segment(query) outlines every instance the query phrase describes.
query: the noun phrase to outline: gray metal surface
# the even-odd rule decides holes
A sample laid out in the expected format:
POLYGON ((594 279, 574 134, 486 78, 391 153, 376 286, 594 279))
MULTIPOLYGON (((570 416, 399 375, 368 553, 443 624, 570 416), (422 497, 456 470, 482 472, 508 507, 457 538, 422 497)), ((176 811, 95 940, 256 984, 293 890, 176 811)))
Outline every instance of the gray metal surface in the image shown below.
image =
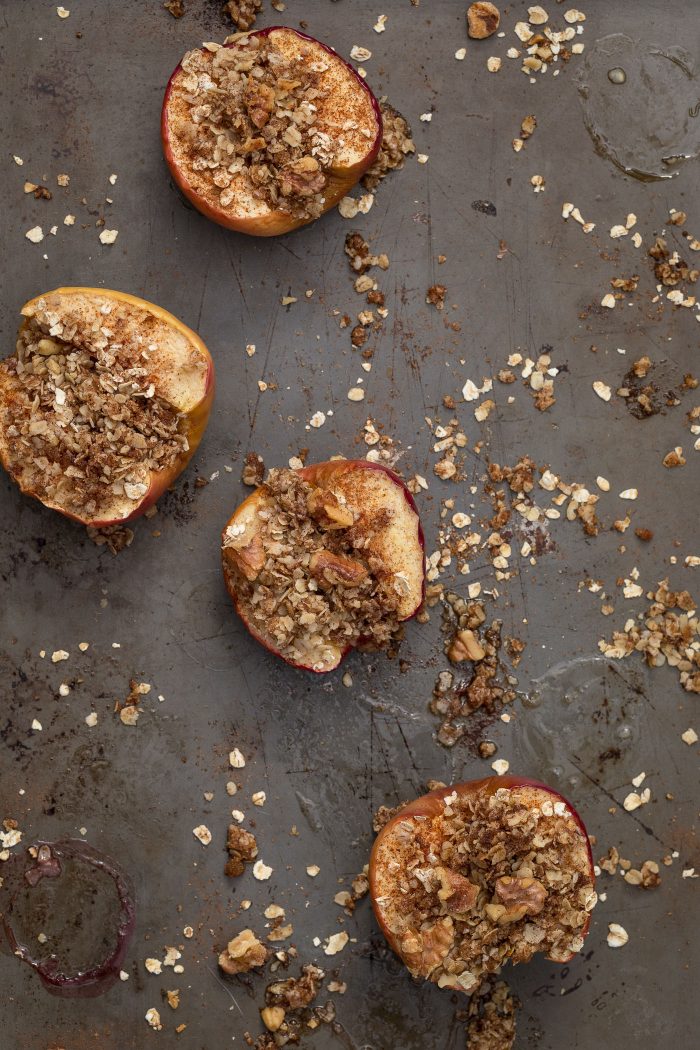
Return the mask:
MULTIPOLYGON (((437 480, 425 416, 445 419, 441 397, 496 371, 517 346, 535 355, 546 345, 560 368, 554 408, 538 414, 521 384, 497 390, 498 409, 481 425, 463 402, 456 412, 471 441, 467 468, 477 480, 488 458, 509 464, 525 453, 572 481, 609 477, 613 491, 599 505, 606 524, 625 511, 612 494, 637 485, 634 522, 656 533, 647 545, 607 529, 591 541, 576 524, 554 523, 555 549, 502 585, 492 609, 529 645, 517 674, 524 694, 540 679, 541 706, 514 705, 512 722, 488 728, 513 770, 553 781, 573 799, 597 840, 596 855, 615 845, 636 863, 679 851, 657 890, 643 891, 607 876, 584 955, 563 969, 541 959, 506 974, 522 1002, 517 1047, 598 1049, 616 1044, 695 1046, 697 884, 680 872, 696 863, 697 765, 679 733, 698 720, 696 703, 667 668, 650 673, 636 658, 611 667, 597 655, 597 641, 644 605, 616 598, 616 613, 606 620, 580 580, 600 577, 609 591, 637 565, 645 589, 669 574, 674 585, 694 586, 682 557, 697 552, 697 458, 683 416, 691 402, 641 424, 617 398, 605 405, 590 390, 594 378, 617 386, 633 358, 647 352, 675 382, 697 366, 698 326, 689 310, 656 310, 647 258, 607 238, 607 229, 634 211, 646 243, 673 207, 687 210, 689 228, 700 231, 698 164, 690 161, 672 182, 643 184, 626 177, 597 155, 583 124, 571 66, 531 86, 513 62, 487 75, 486 55, 505 53, 521 3, 504 18, 509 39, 467 43, 461 3, 392 3, 385 34, 372 32, 380 4, 291 0, 281 21, 307 29, 347 55, 355 42, 372 48, 369 80, 411 119, 426 166, 413 161, 379 189, 372 212, 349 223, 335 213, 281 241, 253 241, 222 230, 185 206, 170 184, 159 148, 158 115, 164 83, 184 49, 227 32, 216 3, 188 0, 189 13, 177 22, 154 0, 67 0, 71 17, 60 21, 50 3, 2 1, 3 269, 0 331, 9 351, 22 302, 42 290, 65 284, 105 285, 158 301, 199 331, 215 356, 219 390, 210 426, 193 466, 117 559, 1 479, 0 818, 16 817, 27 841, 80 834, 118 859, 136 882, 139 916, 129 958, 130 979, 97 1000, 64 1001, 47 996, 28 967, 0 953, 2 1050, 243 1046, 243 1030, 258 1031, 262 993, 217 979, 216 950, 244 924, 263 932, 263 908, 272 900, 286 907, 301 958, 338 966, 349 989, 335 998, 344 1035, 321 1029, 307 1043, 379 1050, 436 1050, 464 1045, 455 999, 433 987, 417 987, 385 948, 365 901, 345 926, 353 941, 331 961, 312 942, 338 930, 337 883, 359 872, 371 846, 371 813, 422 791, 426 780, 482 777, 490 768, 467 748, 440 749, 426 705, 443 658, 438 615, 406 632, 404 673, 382 657, 351 657, 352 687, 290 670, 256 646, 233 616, 219 574, 218 533, 244 491, 238 481, 243 453, 254 448, 273 466, 307 446, 310 461, 361 450, 357 435, 369 414, 401 445, 401 470, 426 476, 431 490, 419 498, 431 552, 435 547, 440 499, 455 496, 464 510, 475 497, 437 480), (360 405, 345 394, 363 372, 332 312, 360 310, 343 253, 343 237, 357 227, 391 260, 384 280, 389 314, 360 405), (225 831, 232 802, 254 818, 262 857, 275 871, 266 883, 223 878, 225 831), (137 727, 125 728, 111 712, 132 678, 153 684, 137 727), (598 309, 611 277, 633 270, 644 275, 634 308, 598 309), (183 944, 183 975, 151 976, 142 960, 183 944), (620 808, 633 776, 645 770, 653 801, 633 815, 620 808), (248 758, 237 800, 227 797, 228 751, 237 744, 248 758), (591 238, 559 216, 566 199, 599 224, 591 238), (520 156, 509 145, 526 113, 537 115, 539 127, 520 156), (22 195, 22 182, 46 177, 55 194, 50 203, 22 195), (448 309, 441 315, 423 301, 436 278, 448 286, 448 309), (94 220, 103 212, 120 237, 112 248, 100 246, 94 220), (683 471, 663 470, 661 456, 681 443, 689 460, 683 471), (630 944, 616 952, 605 945, 608 922, 626 927, 630 944), (36 222, 59 231, 33 246, 23 236, 36 222), (165 987, 182 990, 177 1014, 160 1000, 165 987), (155 1035, 143 1017, 158 1006, 166 1027, 155 1035), (312 413, 335 410, 320 430, 304 429, 312 413), (215 836, 206 850, 191 833, 202 822, 215 836), (471 209, 478 198, 496 204, 495 217, 471 209), (254 810, 249 794, 264 789, 268 803, 254 810), (545 175, 546 192, 534 195, 529 179, 545 175), (69 190, 56 190, 55 174, 71 174, 69 190), (69 650, 69 662, 50 664, 54 649, 69 650), (100 720, 91 730, 83 720, 93 708, 100 720), (194 477, 217 478, 195 491, 194 477), (497 260, 500 238, 512 251, 497 260), (434 106, 432 124, 417 118, 434 106)), ((700 24, 696 5, 669 5, 633 1, 588 4, 584 42, 618 31, 697 52, 700 24)), ((484 565, 473 577, 492 587, 493 571, 484 565)))

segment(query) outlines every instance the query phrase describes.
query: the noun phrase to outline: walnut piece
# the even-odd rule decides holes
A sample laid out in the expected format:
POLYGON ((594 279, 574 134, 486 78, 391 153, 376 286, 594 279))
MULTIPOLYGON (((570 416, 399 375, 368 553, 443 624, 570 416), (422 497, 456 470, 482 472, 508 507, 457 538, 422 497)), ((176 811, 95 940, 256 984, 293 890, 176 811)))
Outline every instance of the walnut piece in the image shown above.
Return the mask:
POLYGON ((254 581, 259 575, 265 563, 265 554, 262 540, 259 534, 255 533, 247 544, 239 549, 227 544, 223 549, 224 558, 231 567, 238 570, 250 582, 254 581))
POLYGON ((363 581, 368 575, 368 570, 361 562, 341 555, 337 555, 325 550, 314 552, 309 563, 309 570, 314 577, 320 580, 325 580, 332 584, 344 586, 355 586, 363 581))
POLYGON ((219 955, 219 967, 226 973, 232 975, 247 972, 254 968, 265 965, 269 952, 265 945, 261 943, 251 929, 245 929, 228 943, 226 950, 219 955))
POLYGON ((477 900, 480 888, 463 876, 446 867, 441 867, 435 870, 440 880, 441 886, 438 892, 438 897, 446 911, 451 914, 461 915, 472 910, 477 900))
POLYGON ((485 657, 486 653, 474 631, 468 629, 464 630, 459 630, 455 635, 452 641, 447 654, 451 662, 456 663, 466 660, 479 661, 485 657))
POLYGON ((486 0, 480 0, 471 4, 467 11, 467 25, 469 37, 473 39, 485 39, 491 36, 498 30, 500 23, 500 13, 497 7, 486 0))
POLYGON ((536 879, 504 876, 495 881, 495 895, 497 899, 491 906, 495 920, 500 925, 520 920, 526 915, 533 915, 538 914, 543 910, 547 892, 543 884, 536 879), (502 908, 497 915, 494 910, 502 908))
POLYGON ((451 918, 446 918, 425 929, 420 931, 412 929, 407 930, 402 939, 400 945, 401 954, 409 968, 415 973, 426 976, 430 974, 448 954, 452 946, 454 935, 454 926, 451 918))

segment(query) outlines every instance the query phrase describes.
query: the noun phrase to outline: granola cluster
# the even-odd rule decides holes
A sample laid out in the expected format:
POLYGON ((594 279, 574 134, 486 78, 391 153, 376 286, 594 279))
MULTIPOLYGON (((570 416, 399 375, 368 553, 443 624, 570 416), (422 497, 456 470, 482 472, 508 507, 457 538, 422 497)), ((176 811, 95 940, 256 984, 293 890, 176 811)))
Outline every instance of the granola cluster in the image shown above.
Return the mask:
POLYGON ((0 362, 0 443, 4 445, 8 469, 24 488, 74 514, 95 519, 119 509, 118 518, 126 515, 148 492, 150 472, 166 470, 189 449, 184 421, 178 411, 157 392, 156 356, 163 323, 144 311, 134 312, 127 304, 103 297, 97 309, 87 309, 80 298, 56 309, 40 298, 19 333, 14 354, 0 362))
POLYGON ((362 184, 367 190, 375 190, 381 181, 390 173, 403 167, 406 156, 415 152, 415 147, 410 126, 400 112, 387 103, 380 104, 383 126, 383 134, 380 150, 376 160, 363 177, 362 184))
POLYGON ((398 616, 402 580, 386 570, 384 562, 371 551, 372 537, 389 523, 389 510, 366 516, 339 500, 333 492, 310 484, 292 469, 272 469, 263 488, 264 497, 256 515, 259 527, 251 537, 250 529, 235 523, 226 530, 223 549, 225 571, 234 584, 239 610, 251 626, 269 639, 285 658, 306 666, 315 666, 329 646, 343 648, 356 645, 358 641, 376 648, 388 648, 401 634, 398 616))
MULTIPOLYGON (((249 212, 249 198, 263 206, 308 221, 323 212, 330 170, 343 150, 360 137, 371 145, 377 126, 360 128, 361 116, 352 104, 346 114, 332 104, 332 92, 338 88, 338 59, 295 37, 293 46, 281 47, 286 35, 278 31, 275 37, 254 35, 236 39, 231 47, 209 43, 184 55, 179 76, 175 78, 170 106, 170 128, 174 148, 191 174, 196 189, 212 203, 225 209, 238 206, 249 212)), ((344 90, 343 103, 349 103, 344 90)))
POLYGON ((596 900, 586 838, 564 802, 538 788, 520 787, 462 797, 455 791, 446 797, 440 814, 399 820, 379 843, 376 862, 379 873, 378 902, 398 951, 414 976, 426 978, 441 986, 472 992, 485 974, 497 972, 506 961, 526 962, 538 951, 555 961, 564 961, 583 946, 583 935, 596 900))

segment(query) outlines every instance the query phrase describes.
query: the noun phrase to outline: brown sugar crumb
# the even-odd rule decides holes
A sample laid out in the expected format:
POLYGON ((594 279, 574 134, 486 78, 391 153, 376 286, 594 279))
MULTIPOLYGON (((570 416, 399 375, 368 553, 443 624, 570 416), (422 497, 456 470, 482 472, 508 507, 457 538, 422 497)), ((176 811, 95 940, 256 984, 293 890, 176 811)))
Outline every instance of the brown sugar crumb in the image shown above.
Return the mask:
MULTIPOLYGON (((7 468, 22 487, 84 519, 124 519, 148 492, 151 472, 167 470, 189 448, 182 415, 158 392, 160 384, 156 366, 160 351, 158 343, 167 340, 163 324, 155 316, 108 297, 60 296, 53 294, 30 305, 13 354, 0 362, 0 439, 8 444, 7 468)), ((191 350, 192 369, 207 367, 195 349, 191 350)))
POLYGON ((392 648, 403 633, 398 617, 403 582, 387 572, 381 559, 372 550, 373 538, 389 523, 388 511, 364 515, 341 504, 333 492, 312 485, 291 469, 272 469, 266 478, 264 506, 257 512, 261 528, 252 546, 241 526, 230 526, 226 533, 223 550, 225 571, 235 582, 238 603, 245 612, 246 621, 271 638, 277 650, 290 660, 310 667, 333 647, 345 648, 361 640, 379 649, 392 648))
POLYGON ((666 241, 663 237, 657 237, 653 246, 649 249, 648 254, 654 261, 654 273, 657 280, 666 287, 675 287, 683 282, 695 283, 700 275, 700 270, 692 268, 683 260, 679 257, 677 252, 671 252, 666 241))
POLYGON ((218 961, 219 966, 224 973, 231 975, 248 972, 252 969, 262 967, 270 954, 268 949, 256 936, 251 929, 245 929, 231 940, 224 951, 220 953, 218 961))
POLYGON ((447 988, 473 992, 485 974, 497 972, 508 961, 521 964, 540 951, 553 961, 564 961, 582 948, 590 913, 596 902, 587 838, 564 802, 545 790, 525 786, 461 796, 456 790, 444 796, 439 812, 397 820, 377 843, 375 858, 376 896, 392 940, 411 973, 447 988))
POLYGON ((667 579, 659 583, 650 606, 641 620, 628 621, 624 630, 614 632, 611 643, 604 640, 599 641, 599 650, 612 659, 623 659, 635 652, 643 653, 648 666, 655 667, 667 664, 677 669, 680 683, 687 692, 700 693, 700 625, 697 615, 697 605, 688 591, 670 591, 667 579))
POLYGON ((479 989, 471 996, 468 1008, 467 1041, 467 1050, 511 1050, 515 1042, 517 1011, 520 1003, 511 993, 505 981, 483 982, 479 989))
POLYGON ((224 6, 224 12, 229 15, 233 23, 238 31, 243 32, 250 30, 255 23, 258 15, 262 8, 262 0, 229 0, 224 6))
MULTIPOLYGON (((610 283, 613 288, 619 291, 630 293, 636 291, 639 284, 640 276, 636 274, 629 277, 616 277, 611 279, 610 283)), ((621 298, 619 295, 615 298, 621 298)))
POLYGON ((650 542, 653 538, 654 534, 652 530, 645 528, 637 527, 634 531, 637 537, 644 542, 650 542))
POLYGON ((390 173, 403 167, 406 156, 415 152, 415 147, 410 126, 403 116, 393 107, 387 103, 381 103, 380 107, 383 124, 383 135, 379 155, 374 163, 362 178, 362 184, 366 189, 375 190, 381 181, 390 173))
POLYGON ((314 1006, 326 973, 312 964, 302 966, 301 977, 272 982, 267 986, 265 994, 265 1006, 261 1011, 261 1019, 269 1032, 254 1041, 246 1033, 244 1037, 253 1050, 275 1050, 279 1047, 299 1044, 303 1035, 323 1024, 333 1024, 336 1017, 334 1004, 330 1001, 321 1006, 314 1006))
POLYGON ((185 13, 185 7, 184 0, 167 0, 163 3, 163 7, 175 18, 181 18, 185 13))
POLYGON ((445 298, 447 290, 446 286, 440 284, 436 284, 430 287, 429 287, 426 293, 426 302, 431 305, 434 305, 439 312, 444 309, 445 298))
POLYGON ((226 847, 229 855, 225 868, 225 874, 230 877, 238 877, 244 872, 246 863, 252 862, 258 855, 257 841, 253 834, 235 824, 230 824, 228 830, 226 847))
POLYGON ((97 528, 90 526, 87 527, 87 533, 90 540, 98 547, 105 546, 109 549, 112 554, 116 555, 131 545, 134 538, 134 534, 133 530, 125 526, 114 525, 97 528))
POLYGON ((522 120, 520 131, 520 138, 525 140, 532 136, 537 126, 537 118, 533 115, 528 115, 522 120))
POLYGON ((354 232, 347 235, 345 239, 345 253, 348 257, 350 266, 354 273, 361 275, 371 268, 376 267, 385 270, 389 268, 389 260, 386 254, 375 255, 371 253, 368 243, 359 232, 354 232))
POLYGON ((469 37, 477 40, 489 38, 498 30, 500 23, 500 12, 495 5, 487 0, 478 0, 472 3, 467 10, 467 28, 469 37))
POLYGON ((254 452, 247 453, 241 477, 242 483, 251 487, 257 487, 262 483, 265 472, 264 462, 262 456, 254 452))

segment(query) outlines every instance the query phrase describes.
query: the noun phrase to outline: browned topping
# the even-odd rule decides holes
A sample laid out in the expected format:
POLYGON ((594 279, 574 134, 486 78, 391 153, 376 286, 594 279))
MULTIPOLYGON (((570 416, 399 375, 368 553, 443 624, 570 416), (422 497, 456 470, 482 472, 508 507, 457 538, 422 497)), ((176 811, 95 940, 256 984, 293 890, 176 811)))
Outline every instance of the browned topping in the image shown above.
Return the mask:
POLYGON ((262 7, 262 0, 228 0, 224 6, 224 12, 229 15, 233 23, 238 31, 247 31, 252 28, 262 7))
POLYGON ((254 835, 235 824, 231 824, 228 829, 227 844, 229 859, 225 867, 225 874, 230 877, 237 877, 243 873, 246 863, 251 862, 258 856, 258 850, 257 843, 254 835))
POLYGON ((246 972, 264 965, 270 952, 265 945, 261 943, 250 929, 245 929, 228 943, 227 947, 219 956, 219 966, 226 974, 233 975, 246 972))
POLYGON ((634 531, 636 536, 641 540, 645 542, 648 542, 652 540, 654 535, 653 531, 647 528, 643 528, 637 527, 634 531))
POLYGON ((533 115, 527 115, 521 123, 520 134, 521 139, 525 140, 532 136, 537 126, 537 118, 533 115))
POLYGON ((250 451, 246 456, 241 476, 243 484, 253 487, 259 486, 263 481, 265 470, 263 458, 258 454, 250 451))
POLYGON ((679 257, 677 252, 671 252, 665 239, 659 236, 648 252, 649 256, 655 261, 654 274, 658 281, 667 287, 675 287, 682 282, 695 283, 700 275, 700 270, 691 267, 679 257))
POLYGON ((675 448, 667 453, 663 458, 662 462, 665 467, 671 469, 680 467, 686 465, 686 460, 680 448, 675 448))
POLYGON ((428 288, 426 295, 426 302, 431 305, 435 306, 437 310, 443 310, 447 289, 445 285, 436 284, 428 288))
POLYGON ((185 9, 184 0, 167 0, 163 3, 163 7, 175 18, 181 18, 185 13, 185 9))
POLYGON ((469 1018, 467 1026, 467 1050, 511 1050, 515 1042, 516 1028, 516 1013, 519 1002, 511 995, 507 984, 501 980, 492 984, 485 982, 470 998, 468 1010, 469 1018))
POLYGON ((364 176, 362 180, 362 185, 369 190, 374 190, 389 173, 403 167, 407 155, 415 152, 415 146, 412 139, 411 128, 403 116, 393 107, 386 103, 380 105, 383 124, 383 135, 380 151, 376 160, 364 176))
MULTIPOLYGON (((105 297, 97 309, 78 299, 67 301, 60 310, 51 308, 40 298, 19 332, 15 353, 0 363, 0 441, 8 448, 8 470, 42 500, 56 503, 73 513, 98 520, 102 514, 122 518, 147 495, 151 473, 168 469, 188 448, 184 417, 158 393, 159 377, 150 361, 158 354, 157 342, 163 338, 163 323, 147 312, 105 297)), ((200 365, 198 352, 192 350, 193 364, 200 365)))
MULTIPOLYGON (((265 37, 254 35, 235 39, 231 47, 211 44, 186 54, 173 84, 169 113, 171 141, 177 161, 186 167, 192 186, 215 206, 253 215, 276 209, 306 221, 323 213, 329 169, 336 164, 353 163, 363 150, 369 151, 376 135, 376 122, 368 96, 340 62, 316 45, 284 29, 265 37), (337 91, 344 110, 333 100, 337 91)), ((254 3, 230 3, 232 17, 248 21, 254 13, 254 3)))
POLYGON ((270 470, 264 489, 264 498, 257 511, 258 530, 252 533, 250 527, 235 524, 227 529, 223 550, 225 569, 235 583, 239 606, 247 621, 270 638, 282 655, 305 666, 315 665, 331 647, 344 648, 361 640, 379 648, 389 648, 401 634, 397 614, 401 582, 388 572, 380 558, 371 552, 372 537, 389 523, 388 512, 366 515, 341 503, 332 492, 308 483, 295 470, 270 470))
POLYGON ((379 843, 375 856, 378 902, 383 918, 413 974, 436 982, 439 986, 472 991, 485 973, 495 973, 508 960, 523 962, 540 950, 556 961, 563 961, 581 948, 589 914, 596 901, 586 839, 566 803, 542 789, 524 786, 468 796, 448 793, 438 814, 398 819, 379 843))
POLYGON ((473 39, 484 39, 490 37, 498 30, 500 23, 500 14, 498 8, 487 0, 478 0, 469 6, 467 13, 467 21, 468 35, 473 39))

